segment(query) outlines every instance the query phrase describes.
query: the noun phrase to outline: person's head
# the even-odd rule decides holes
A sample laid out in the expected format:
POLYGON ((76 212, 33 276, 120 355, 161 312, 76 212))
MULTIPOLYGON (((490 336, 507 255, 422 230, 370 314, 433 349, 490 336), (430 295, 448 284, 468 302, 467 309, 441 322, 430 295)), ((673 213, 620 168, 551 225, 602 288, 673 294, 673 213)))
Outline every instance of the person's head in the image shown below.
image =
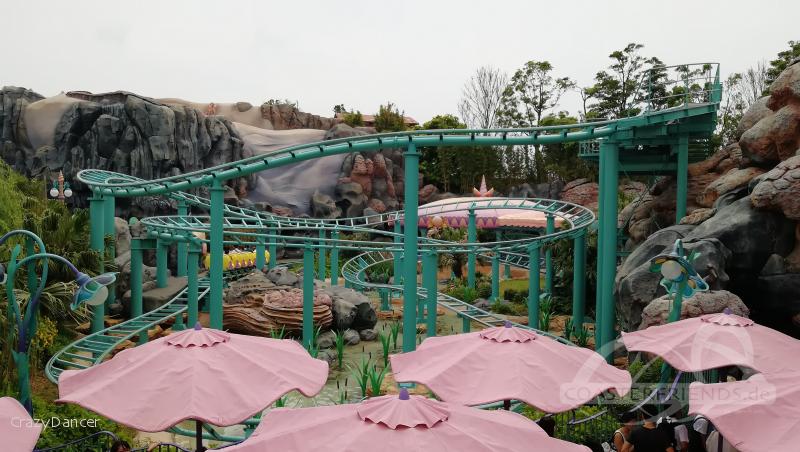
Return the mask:
POLYGON ((112 445, 110 449, 110 452, 129 452, 130 450, 130 446, 126 441, 120 440, 116 440, 112 445))
POLYGON ((637 416, 635 412, 627 411, 622 413, 619 417, 620 423, 624 426, 629 428, 634 426, 637 421, 637 416))
POLYGON ((555 430, 555 420, 551 417, 543 417, 537 421, 538 425, 549 435, 547 436, 553 437, 555 430))
POLYGON ((644 405, 638 410, 638 414, 640 421, 645 422, 650 422, 655 423, 658 418, 659 411, 657 407, 653 405, 644 405))

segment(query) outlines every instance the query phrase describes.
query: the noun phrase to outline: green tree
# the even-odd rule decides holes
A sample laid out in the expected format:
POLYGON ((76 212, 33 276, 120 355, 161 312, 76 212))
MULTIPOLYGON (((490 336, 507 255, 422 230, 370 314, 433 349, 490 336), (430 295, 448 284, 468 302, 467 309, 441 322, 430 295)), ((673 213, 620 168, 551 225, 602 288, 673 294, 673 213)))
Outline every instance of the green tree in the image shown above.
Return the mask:
POLYGON ((402 112, 391 102, 387 102, 387 105, 380 105, 378 113, 375 114, 375 129, 379 132, 389 132, 402 131, 406 130, 406 125, 404 119, 404 112, 402 112))
POLYGON ((647 81, 643 84, 643 75, 651 68, 663 67, 663 63, 656 57, 646 58, 639 54, 644 45, 636 43, 629 43, 626 47, 620 50, 613 51, 608 57, 613 61, 606 70, 599 71, 595 77, 595 83, 591 91, 596 102, 589 107, 593 117, 602 118, 619 118, 638 114, 642 110, 637 105, 637 101, 643 97, 643 90, 652 89, 654 93, 664 93, 663 78, 666 74, 665 71, 654 71, 647 81))
POLYGON ((770 61, 770 66, 767 72, 766 84, 768 88, 783 70, 784 70, 794 61, 800 57, 800 40, 797 41, 791 40, 788 43, 789 48, 778 53, 776 59, 770 61))
POLYGON ((343 118, 343 122, 351 127, 359 127, 364 125, 363 117, 360 111, 353 112, 352 110, 349 112, 344 112, 343 118))
POLYGON ((340 114, 347 113, 347 110, 344 104, 336 104, 338 105, 334 105, 333 110, 334 114, 340 114))
MULTIPOLYGON (((498 123, 505 127, 532 127, 540 125, 543 115, 548 111, 558 106, 561 96, 576 85, 569 77, 554 77, 553 66, 547 61, 531 61, 526 63, 514 73, 503 93, 498 113, 498 123)), ((527 181, 543 182, 546 178, 544 158, 537 146, 513 146, 506 148, 504 162, 510 178, 518 182, 527 181)))
MULTIPOLYGON (((558 143, 543 146, 544 165, 547 176, 547 180, 556 180, 568 181, 580 178, 597 179, 596 166, 588 165, 585 160, 579 157, 579 144, 574 142, 570 143, 558 143)), ((542 118, 540 122, 540 126, 554 126, 575 124, 579 122, 577 117, 569 116, 567 112, 562 111, 555 114, 550 114, 542 118)))

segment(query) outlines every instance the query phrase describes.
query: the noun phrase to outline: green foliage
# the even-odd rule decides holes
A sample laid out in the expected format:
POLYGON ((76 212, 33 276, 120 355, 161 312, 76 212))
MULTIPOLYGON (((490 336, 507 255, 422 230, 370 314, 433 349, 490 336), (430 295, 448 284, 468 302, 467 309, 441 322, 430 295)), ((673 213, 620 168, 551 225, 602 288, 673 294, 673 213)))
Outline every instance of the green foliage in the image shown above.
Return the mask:
POLYGON ((316 328, 312 329, 312 334, 311 338, 309 342, 305 347, 309 353, 313 358, 317 358, 319 353, 318 338, 321 330, 321 326, 316 328))
POLYGON ((34 412, 36 418, 49 420, 53 418, 59 419, 62 424, 61 427, 44 429, 37 444, 37 448, 43 448, 57 446, 90 435, 99 431, 110 431, 120 438, 132 444, 135 432, 97 415, 76 405, 68 404, 55 404, 42 397, 34 395, 33 400, 34 412), (74 421, 67 427, 62 426, 66 421, 73 420, 92 420, 92 423, 84 422, 82 426, 74 421))
POLYGON ((282 339, 286 337, 286 335, 285 326, 281 326, 281 329, 279 330, 276 328, 271 328, 270 331, 270 337, 273 339, 282 339))
MULTIPOLYGON (((581 420, 597 415, 597 417, 577 425, 570 426, 569 422, 573 413, 567 412, 553 415, 555 422, 555 437, 564 440, 579 444, 586 444, 595 443, 600 444, 609 440, 614 432, 619 426, 619 420, 612 411, 607 411, 607 407, 588 405, 577 408, 574 412, 575 419, 581 420), (605 414, 599 414, 605 410, 605 414)), ((521 414, 533 420, 541 419, 546 414, 534 408, 526 405, 522 409, 521 414)))
MULTIPOLYGON (((551 244, 553 251, 554 282, 553 295, 555 306, 555 311, 561 313, 568 313, 571 307, 573 282, 574 266, 574 240, 560 240, 551 244)), ((596 287, 597 251, 597 232, 587 232, 586 239, 585 267, 586 295, 585 304, 587 313, 593 312, 596 287)))
POLYGON ((589 329, 584 326, 579 327, 581 328, 574 327, 575 342, 578 346, 583 347, 587 347, 588 343, 591 336, 589 329))
POLYGON ((490 283, 482 283, 477 286, 477 297, 479 298, 488 299, 491 297, 492 293, 492 287, 490 283))
POLYGON ((342 369, 343 367, 344 353, 345 343, 344 332, 334 332, 335 344, 337 356, 337 363, 339 368, 342 369))
MULTIPOLYGON (((588 107, 592 117, 601 118, 620 118, 638 114, 642 110, 636 105, 636 100, 643 97, 642 90, 648 89, 648 84, 640 84, 647 69, 664 65, 659 59, 654 57, 646 58, 639 54, 644 45, 637 43, 630 43, 623 48, 612 52, 609 57, 612 61, 607 70, 600 70, 595 77, 595 83, 588 91, 596 102, 588 107)), ((649 86, 656 93, 663 92, 661 72, 653 79, 649 80, 649 86)))
POLYGON ((338 105, 334 105, 333 110, 334 114, 339 114, 346 113, 347 111, 346 106, 345 108, 344 104, 336 104, 338 105))
POLYGON ((378 112, 374 116, 375 123, 374 126, 378 132, 393 132, 406 130, 406 127, 404 119, 404 113, 399 110, 392 102, 387 102, 387 105, 381 105, 378 112))
POLYGON ((372 363, 370 359, 362 355, 361 360, 357 365, 350 364, 350 370, 356 381, 361 392, 361 398, 367 398, 367 389, 369 381, 369 375, 372 363))
MULTIPOLYGON (((586 160, 578 157, 579 147, 578 143, 556 143, 558 144, 543 145, 542 149, 544 169, 548 180, 559 179, 557 180, 569 181, 581 178, 586 178, 592 180, 597 180, 597 166, 587 164, 586 160)), ((578 118, 569 115, 565 112, 561 111, 556 114, 550 114, 544 117, 540 122, 540 126, 553 126, 574 124, 578 122, 578 118)))
POLYGON ((343 113, 343 122, 351 127, 357 127, 364 126, 363 116, 360 111, 351 111, 343 113))
POLYGON ((767 86, 771 85, 781 72, 787 68, 791 62, 800 57, 800 40, 797 41, 791 40, 788 43, 788 49, 779 52, 776 59, 770 61, 770 66, 767 72, 766 82, 767 86))
POLYGON ((269 99, 263 103, 264 105, 271 106, 278 106, 287 105, 291 106, 295 108, 299 108, 299 101, 294 101, 287 99, 269 99))
POLYGON ((390 343, 391 345, 391 335, 379 331, 379 339, 381 343, 382 347, 382 355, 384 362, 384 367, 387 367, 389 364, 389 357, 391 350, 390 343))
POLYGON ((401 327, 401 323, 395 319, 390 325, 390 330, 392 341, 392 349, 397 349, 398 343, 398 338, 401 327))
POLYGON ((387 284, 389 280, 394 274, 394 261, 384 261, 369 267, 366 271, 367 280, 374 283, 387 284))
POLYGON ((374 363, 370 368, 368 372, 368 376, 370 393, 372 397, 376 397, 381 395, 381 387, 389 368, 388 366, 383 367, 382 369, 378 370, 374 363))
POLYGON ((447 289, 445 293, 450 296, 467 303, 473 303, 478 297, 478 292, 476 289, 468 287, 459 283, 459 284, 447 289))
POLYGON ((547 295, 541 299, 540 304, 540 309, 539 330, 546 332, 549 331, 551 321, 553 313, 553 303, 551 295, 547 295))

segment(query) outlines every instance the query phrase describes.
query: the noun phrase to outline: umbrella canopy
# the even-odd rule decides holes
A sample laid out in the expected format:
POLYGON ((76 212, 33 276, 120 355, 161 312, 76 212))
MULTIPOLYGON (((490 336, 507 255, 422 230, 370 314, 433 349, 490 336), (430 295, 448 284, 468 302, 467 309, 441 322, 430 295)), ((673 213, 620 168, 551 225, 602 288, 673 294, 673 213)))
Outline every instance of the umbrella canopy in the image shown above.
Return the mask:
POLYGON ((59 379, 59 402, 74 403, 134 429, 150 432, 162 431, 185 420, 192 419, 220 426, 232 425, 243 421, 262 410, 289 391, 298 390, 306 396, 316 395, 327 381, 328 363, 313 358, 296 342, 233 334, 217 330, 196 328, 176 333, 119 353, 111 360, 84 370, 63 371, 59 379))
POLYGON ((363 403, 298 409, 276 409, 269 412, 251 437, 242 443, 225 449, 230 452, 290 451, 296 452, 328 450, 346 452, 379 450, 385 452, 431 451, 444 452, 481 451, 508 452, 512 451, 589 452, 589 448, 549 437, 544 431, 533 422, 516 413, 501 411, 487 411, 436 401, 420 396, 410 396, 403 388, 399 397, 392 395, 369 399, 363 403))
POLYGON ((703 415, 709 419, 725 438, 740 452, 782 451, 797 450, 800 439, 800 431, 797 427, 800 417, 800 386, 796 383, 800 377, 800 371, 781 375, 771 375, 757 374, 744 381, 714 384, 691 383, 690 388, 690 413, 703 415))
POLYGON ((789 371, 800 370, 800 364, 796 359, 800 351, 800 341, 769 328, 759 325, 747 318, 732 314, 728 312, 706 315, 653 327, 630 333, 622 333, 622 340, 629 351, 650 353, 660 356, 673 367, 683 372, 696 372, 733 365, 747 367, 760 372, 773 374, 789 371))
POLYGON ((42 429, 42 425, 34 422, 27 411, 16 399, 9 397, 2 397, 0 400, 0 444, 2 444, 2 450, 14 452, 28 452, 33 451, 42 429))
POLYGON ((476 405, 511 399, 521 400, 546 412, 562 412, 582 405, 609 388, 621 395, 627 394, 631 386, 631 375, 606 363, 602 356, 588 349, 566 345, 536 333, 507 324, 503 327, 488 328, 479 332, 427 338, 416 351, 390 356, 394 378, 400 382, 417 382, 425 385, 444 401, 468 405, 476 405))
MULTIPOLYGON (((538 204, 534 202, 523 200, 508 200, 504 198, 487 198, 465 197, 463 198, 450 198, 429 203, 419 207, 418 212, 418 227, 425 227, 436 226, 438 221, 446 222, 450 227, 457 228, 467 227, 469 210, 475 207, 476 225, 478 229, 492 229, 502 227, 545 228, 547 221, 546 213, 530 209, 538 204), (500 208, 485 208, 494 205, 504 205, 500 208)), ((557 217, 554 224, 559 227, 563 220, 557 217)))

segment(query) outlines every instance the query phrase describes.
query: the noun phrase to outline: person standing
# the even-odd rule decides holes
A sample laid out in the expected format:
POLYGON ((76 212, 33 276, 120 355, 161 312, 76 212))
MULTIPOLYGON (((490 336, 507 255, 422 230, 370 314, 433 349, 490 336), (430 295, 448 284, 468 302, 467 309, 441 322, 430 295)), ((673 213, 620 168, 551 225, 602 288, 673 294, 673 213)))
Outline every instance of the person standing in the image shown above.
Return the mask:
POLYGON ((671 446, 672 441, 666 433, 656 425, 653 418, 645 413, 656 412, 652 407, 643 407, 639 413, 639 417, 642 425, 632 431, 623 446, 622 452, 675 452, 675 449, 671 446))

